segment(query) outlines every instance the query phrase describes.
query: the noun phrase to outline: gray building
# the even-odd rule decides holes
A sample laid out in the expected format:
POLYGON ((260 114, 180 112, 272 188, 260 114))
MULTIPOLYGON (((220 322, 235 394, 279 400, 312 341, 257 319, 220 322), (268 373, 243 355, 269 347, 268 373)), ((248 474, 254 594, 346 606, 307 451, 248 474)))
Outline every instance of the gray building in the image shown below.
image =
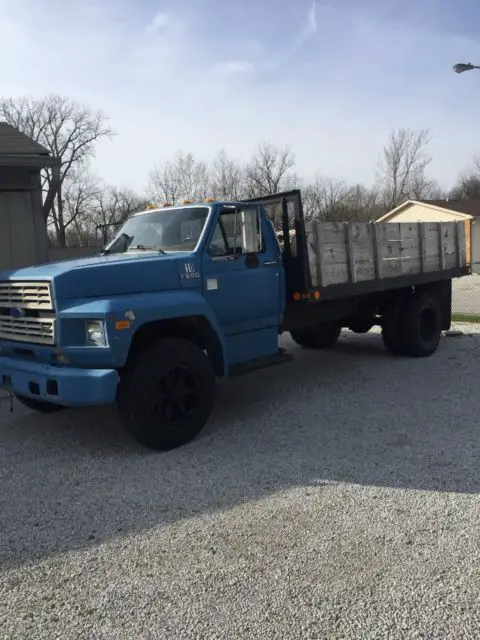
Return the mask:
POLYGON ((48 150, 5 122, 0 122, 0 271, 15 268, 47 262, 48 258, 48 245, 46 221, 46 214, 50 208, 56 193, 56 186, 59 176, 60 160, 49 155, 48 150), (55 175, 54 183, 47 194, 44 203, 42 197, 41 170, 49 166, 55 175))

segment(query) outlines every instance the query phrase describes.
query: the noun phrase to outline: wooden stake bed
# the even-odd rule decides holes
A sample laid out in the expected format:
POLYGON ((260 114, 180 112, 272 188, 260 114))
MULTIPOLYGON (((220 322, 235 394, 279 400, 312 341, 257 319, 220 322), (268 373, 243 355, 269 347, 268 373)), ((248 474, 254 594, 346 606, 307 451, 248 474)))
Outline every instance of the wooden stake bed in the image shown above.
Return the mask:
POLYGON ((327 307, 321 303, 331 301, 332 317, 347 317, 354 301, 365 295, 380 294, 399 289, 450 281, 469 274, 471 267, 471 221, 441 222, 335 222, 305 221, 301 194, 298 189, 245 201, 262 205, 276 232, 281 234, 282 261, 284 266, 287 307, 287 324, 299 326, 306 308, 310 308, 313 314, 309 321, 311 325, 316 323, 314 306, 322 308, 322 317, 327 315, 327 307))
POLYGON ((375 281, 389 280, 404 276, 429 275, 428 280, 437 272, 440 280, 443 272, 462 271, 470 265, 470 233, 469 222, 366 223, 321 222, 314 221, 306 225, 306 233, 308 257, 312 287, 322 289, 337 285, 364 283, 375 281))

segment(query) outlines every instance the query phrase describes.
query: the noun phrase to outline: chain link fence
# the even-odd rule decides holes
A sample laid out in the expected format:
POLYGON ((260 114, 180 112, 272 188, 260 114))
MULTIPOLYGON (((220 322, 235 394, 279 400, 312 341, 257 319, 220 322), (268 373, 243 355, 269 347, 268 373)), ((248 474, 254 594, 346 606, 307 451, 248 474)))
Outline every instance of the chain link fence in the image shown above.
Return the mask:
POLYGON ((453 280, 453 288, 452 311, 454 320, 475 321, 480 322, 480 263, 472 264, 472 275, 457 278, 453 280))

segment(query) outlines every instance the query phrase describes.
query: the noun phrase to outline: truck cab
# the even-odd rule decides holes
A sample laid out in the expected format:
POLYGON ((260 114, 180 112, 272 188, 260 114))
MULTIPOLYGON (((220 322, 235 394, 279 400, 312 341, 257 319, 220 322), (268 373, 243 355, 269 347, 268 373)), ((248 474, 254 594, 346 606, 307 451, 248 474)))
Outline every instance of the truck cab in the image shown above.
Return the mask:
POLYGON ((22 403, 38 411, 49 412, 72 406, 86 406, 117 402, 128 430, 145 445, 163 449, 177 446, 195 435, 195 431, 208 417, 213 398, 214 378, 229 376, 244 365, 259 365, 265 360, 281 358, 277 343, 285 306, 284 273, 279 242, 262 205, 254 203, 206 202, 149 209, 132 215, 98 256, 25 268, 0 274, 0 385, 8 389, 22 403), (176 427, 159 429, 158 424, 171 424, 176 427))

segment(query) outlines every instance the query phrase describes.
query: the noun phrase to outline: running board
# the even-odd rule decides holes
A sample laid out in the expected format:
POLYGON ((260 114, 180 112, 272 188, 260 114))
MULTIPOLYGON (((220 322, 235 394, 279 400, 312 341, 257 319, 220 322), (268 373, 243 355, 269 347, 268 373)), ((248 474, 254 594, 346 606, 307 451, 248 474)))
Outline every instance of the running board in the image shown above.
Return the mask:
POLYGON ((285 352, 285 349, 280 349, 277 353, 266 356, 263 356, 234 365, 229 369, 229 377, 235 377, 257 370, 286 363, 293 360, 293 356, 285 352))

